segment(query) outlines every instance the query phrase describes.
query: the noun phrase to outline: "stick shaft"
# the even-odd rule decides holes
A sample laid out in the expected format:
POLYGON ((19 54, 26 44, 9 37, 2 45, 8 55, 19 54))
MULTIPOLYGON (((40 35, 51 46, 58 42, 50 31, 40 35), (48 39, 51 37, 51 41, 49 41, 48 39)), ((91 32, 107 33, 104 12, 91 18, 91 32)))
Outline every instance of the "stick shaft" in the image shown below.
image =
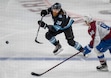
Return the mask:
MULTIPOLYGON (((40 28, 41 24, 40 24, 37 31, 36 38, 37 39, 40 28)), ((41 18, 41 22, 43 19, 43 15, 41 18)))
MULTIPOLYGON (((40 44, 42 44, 42 42, 40 42, 37 40, 40 28, 41 24, 40 22, 40 24, 37 31, 35 41, 36 42, 40 44)), ((41 22, 43 19, 43 15, 41 18, 41 22)))
POLYGON ((34 76, 39 76, 43 75, 48 72, 60 65, 66 61, 70 59, 80 53, 82 52, 78 52, 76 53, 75 54, 71 56, 59 63, 49 69, 44 72, 40 74, 39 74, 32 72, 36 75, 34 76))

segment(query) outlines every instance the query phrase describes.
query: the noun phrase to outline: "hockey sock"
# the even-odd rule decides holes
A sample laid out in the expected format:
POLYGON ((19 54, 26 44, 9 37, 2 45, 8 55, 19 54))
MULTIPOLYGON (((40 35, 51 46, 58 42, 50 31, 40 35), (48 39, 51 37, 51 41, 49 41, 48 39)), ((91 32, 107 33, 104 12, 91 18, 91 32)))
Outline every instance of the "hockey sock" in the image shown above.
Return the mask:
POLYGON ((106 62, 104 55, 104 54, 100 56, 98 56, 98 60, 99 59, 101 65, 107 65, 106 62))
POLYGON ((80 51, 81 53, 83 51, 83 47, 77 42, 75 42, 74 48, 80 51))
POLYGON ((49 41, 54 45, 58 44, 57 43, 57 41, 55 37, 52 37, 49 41))

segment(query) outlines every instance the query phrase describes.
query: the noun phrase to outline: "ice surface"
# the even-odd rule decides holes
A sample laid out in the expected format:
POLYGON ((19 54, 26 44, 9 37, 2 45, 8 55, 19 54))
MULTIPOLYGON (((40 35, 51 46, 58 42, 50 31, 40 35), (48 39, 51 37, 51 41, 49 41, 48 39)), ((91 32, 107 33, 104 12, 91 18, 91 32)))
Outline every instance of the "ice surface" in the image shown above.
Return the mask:
MULTIPOLYGON (((55 56, 52 52, 54 48, 54 46, 48 42, 45 38, 45 33, 48 30, 40 29, 38 40, 44 43, 45 44, 38 44, 34 42, 38 26, 37 24, 37 20, 41 18, 39 14, 41 9, 44 9, 48 7, 52 4, 58 1, 54 0, 0 0, 0 50, 0 78, 37 78, 35 77, 30 74, 31 72, 42 73, 72 55, 77 52, 76 50, 68 45, 65 39, 64 34, 57 35, 57 39, 59 39, 62 45, 64 50, 58 55, 55 56), (9 44, 6 44, 5 41, 9 40, 9 44)), ((82 54, 79 54, 66 62, 60 65, 52 70, 40 77, 43 78, 110 78, 111 76, 111 65, 110 60, 111 62, 111 57, 108 51, 105 54, 105 55, 107 59, 109 68, 109 72, 99 72, 96 70, 96 66, 100 64, 93 50, 92 53, 88 56, 90 57, 86 59, 82 57, 82 54)), ((94 18, 105 22, 109 25, 111 26, 111 11, 110 6, 111 8, 111 3, 109 3, 109 0, 80 0, 58 0, 62 5, 63 9, 64 9, 68 12, 70 16, 76 20, 80 20, 83 15, 90 15, 94 18), (100 13, 104 11, 104 14, 100 13)), ((87 45, 90 40, 90 36, 87 33, 87 28, 81 20, 78 24, 77 21, 73 26, 74 33, 75 37, 75 40, 82 44, 83 46, 87 45)), ((48 16, 43 18, 43 20, 49 24, 52 24, 52 18, 48 16)))

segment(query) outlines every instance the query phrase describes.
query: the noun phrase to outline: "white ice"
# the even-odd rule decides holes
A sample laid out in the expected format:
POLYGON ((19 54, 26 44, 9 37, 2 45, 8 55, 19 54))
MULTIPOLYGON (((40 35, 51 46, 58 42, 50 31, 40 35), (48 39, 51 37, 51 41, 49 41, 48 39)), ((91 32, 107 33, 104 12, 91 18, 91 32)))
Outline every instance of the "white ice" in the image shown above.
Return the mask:
MULTIPOLYGON (((80 20, 82 16, 87 15, 91 15, 94 19, 103 21, 107 23, 107 24, 111 26, 111 3, 109 3, 109 0, 57 0, 59 1, 53 0, 0 0, 0 78, 37 78, 30 74, 31 72, 42 73, 59 63, 65 59, 78 52, 78 51, 73 48, 67 44, 67 42, 65 39, 64 34, 59 34, 56 38, 60 40, 61 43, 64 50, 59 54, 55 56, 52 52, 54 48, 54 46, 48 42, 45 38, 45 34, 47 31, 47 29, 45 30, 41 28, 38 36, 38 40, 44 44, 38 44, 34 41, 36 34, 38 28, 37 21, 41 18, 39 12, 40 14, 41 9, 45 9, 55 2, 60 2, 62 5, 63 9, 64 9, 68 12, 70 16, 74 18, 75 21, 79 20, 81 21, 76 22, 73 25, 73 29, 75 37, 76 42, 77 41, 84 46, 88 44, 90 40, 90 36, 87 33, 87 28, 82 20, 80 20), (9 44, 6 44, 5 41, 9 41, 9 44), (101 12, 105 12, 105 14, 99 13, 101 12)), ((109 72, 99 72, 96 70, 96 66, 99 65, 99 62, 93 50, 92 49, 92 53, 90 53, 89 57, 85 59, 85 58, 82 57, 82 53, 75 56, 71 59, 65 62, 42 76, 39 77, 42 78, 110 78, 111 76, 111 57, 108 51, 105 54, 106 59, 107 57, 107 61, 109 68, 109 72)), ((44 21, 49 24, 53 24, 50 16, 48 16, 43 18, 44 21)))

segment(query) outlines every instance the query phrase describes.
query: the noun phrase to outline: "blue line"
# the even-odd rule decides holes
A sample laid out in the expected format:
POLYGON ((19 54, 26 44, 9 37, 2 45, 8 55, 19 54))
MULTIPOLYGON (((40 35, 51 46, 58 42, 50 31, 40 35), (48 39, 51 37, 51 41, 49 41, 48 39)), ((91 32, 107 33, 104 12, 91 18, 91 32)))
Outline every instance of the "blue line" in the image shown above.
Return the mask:
MULTIPOLYGON (((18 60, 22 61, 26 61, 24 60, 29 61, 36 61, 34 60, 39 61, 44 61, 42 60, 51 61, 58 61, 68 59, 66 58, 60 58, 46 57, 40 57, 42 58, 38 57, 33 58, 35 57, 30 58, 32 57, 28 58, 24 57, 16 57, 12 58, 6 57, 0 57, 0 61, 5 61, 12 60, 16 60, 20 61, 18 60)), ((84 60, 89 61, 97 61, 99 59, 97 58, 83 58, 84 60)), ((74 61, 80 61, 82 59, 80 58, 72 58, 68 60, 72 61, 76 60, 74 61)), ((111 61, 111 58, 105 58, 109 61, 111 61)))

